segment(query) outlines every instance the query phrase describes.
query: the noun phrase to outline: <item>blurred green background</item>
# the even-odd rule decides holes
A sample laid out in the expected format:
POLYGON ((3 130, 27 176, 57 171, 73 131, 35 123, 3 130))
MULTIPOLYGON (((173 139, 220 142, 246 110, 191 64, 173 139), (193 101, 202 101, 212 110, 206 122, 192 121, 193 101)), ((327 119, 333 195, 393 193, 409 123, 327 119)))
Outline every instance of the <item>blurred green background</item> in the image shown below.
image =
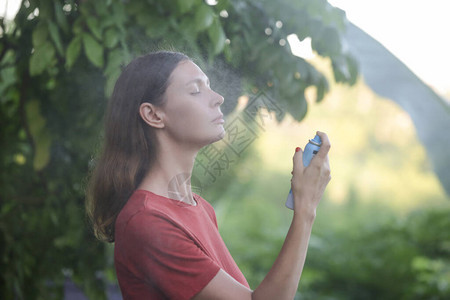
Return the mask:
POLYGON ((219 0, 123 1, 21 0, 20 10, 14 19, 0 17, 0 299, 70 299, 66 282, 73 282, 88 299, 117 299, 109 292, 116 284, 112 255, 114 247, 95 240, 84 213, 84 188, 101 141, 103 113, 121 67, 137 55, 162 48, 184 51, 193 57, 211 79, 212 87, 225 96, 223 110, 226 115, 227 138, 199 152, 192 188, 215 206, 221 234, 252 288, 256 288, 271 266, 283 242, 293 213, 283 206, 289 190, 294 149, 305 145, 318 129, 327 132, 332 142, 330 157, 333 178, 320 205, 297 298, 304 299, 450 299, 450 200, 443 183, 436 175, 409 115, 391 100, 382 98, 373 93, 358 70, 358 58, 345 47, 346 14, 323 0, 281 1, 219 0), (294 34, 301 40, 309 37, 316 58, 308 59, 292 55, 287 37, 294 34), (231 140, 235 130, 246 130, 242 140, 231 140), (231 157, 224 167, 224 155, 231 157))
MULTIPOLYGON (((375 95, 360 78, 354 87, 332 84, 331 91, 320 105, 312 106, 306 118, 300 123, 288 118, 278 125, 273 116, 268 118, 264 130, 241 160, 237 162, 232 178, 221 178, 204 192, 204 198, 214 200, 220 230, 230 250, 252 286, 256 286, 265 276, 280 249, 290 223, 292 212, 283 206, 290 187, 293 154, 296 146, 303 147, 316 130, 323 130, 329 134, 332 144, 330 155, 332 178, 318 210, 305 268, 299 288, 298 299, 447 299, 450 294, 450 206, 449 199, 432 170, 423 146, 419 143, 410 117, 393 102, 375 95), (218 189, 221 184, 227 188, 218 189)), ((325 72, 330 63, 323 59, 315 59, 315 64, 325 72)))

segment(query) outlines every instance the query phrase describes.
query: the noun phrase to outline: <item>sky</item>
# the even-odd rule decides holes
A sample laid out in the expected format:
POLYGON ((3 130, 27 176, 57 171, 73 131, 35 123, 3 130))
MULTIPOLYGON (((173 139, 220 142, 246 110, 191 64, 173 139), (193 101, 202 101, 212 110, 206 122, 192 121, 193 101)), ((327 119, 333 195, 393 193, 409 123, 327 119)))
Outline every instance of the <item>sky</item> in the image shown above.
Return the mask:
MULTIPOLYGON (((450 40, 448 31, 450 27, 450 1, 444 0, 328 0, 329 3, 346 11, 348 19, 376 39, 410 68, 416 75, 442 95, 450 98, 450 40)), ((19 0, 0 0, 0 15, 4 15, 6 6, 8 3, 8 17, 11 19, 18 7, 19 0)))
POLYGON ((450 40, 449 36, 450 22, 450 1, 445 0, 328 0, 329 3, 344 10, 349 20, 380 42, 391 52, 404 63, 419 77, 443 96, 450 97, 450 40))

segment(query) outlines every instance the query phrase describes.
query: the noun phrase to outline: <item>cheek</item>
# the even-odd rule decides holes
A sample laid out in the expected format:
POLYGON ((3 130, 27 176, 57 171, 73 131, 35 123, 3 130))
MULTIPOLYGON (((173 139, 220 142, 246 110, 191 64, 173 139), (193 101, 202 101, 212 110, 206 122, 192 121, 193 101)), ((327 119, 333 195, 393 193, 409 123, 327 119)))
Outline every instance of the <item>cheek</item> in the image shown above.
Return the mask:
POLYGON ((208 104, 208 100, 200 95, 194 97, 190 95, 184 95, 172 93, 168 99, 166 110, 167 116, 167 126, 180 134, 185 133, 189 135, 187 131, 199 134, 202 132, 209 131, 212 125, 211 121, 215 114, 208 104))
POLYGON ((186 101, 178 106, 172 108, 169 113, 169 117, 168 122, 171 127, 175 127, 182 132, 186 130, 190 130, 194 129, 199 130, 199 127, 204 126, 205 122, 205 114, 204 109, 195 103, 186 99, 182 99, 186 101))

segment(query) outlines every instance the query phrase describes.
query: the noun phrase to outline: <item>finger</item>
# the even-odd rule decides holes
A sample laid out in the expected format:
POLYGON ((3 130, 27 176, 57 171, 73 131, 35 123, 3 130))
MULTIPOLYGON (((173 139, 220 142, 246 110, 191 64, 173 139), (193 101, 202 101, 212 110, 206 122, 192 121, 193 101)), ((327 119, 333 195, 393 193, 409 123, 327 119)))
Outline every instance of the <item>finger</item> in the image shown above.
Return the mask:
POLYGON ((293 157, 293 175, 298 172, 301 174, 303 171, 303 152, 301 148, 297 146, 296 151, 293 157))
POLYGON ((325 174, 328 178, 330 181, 331 177, 331 170, 329 162, 329 160, 328 155, 325 160, 324 170, 325 174))
POLYGON ((331 147, 331 145, 328 136, 323 132, 317 131, 317 135, 321 138, 322 144, 316 156, 320 157, 321 159, 325 159, 331 147))

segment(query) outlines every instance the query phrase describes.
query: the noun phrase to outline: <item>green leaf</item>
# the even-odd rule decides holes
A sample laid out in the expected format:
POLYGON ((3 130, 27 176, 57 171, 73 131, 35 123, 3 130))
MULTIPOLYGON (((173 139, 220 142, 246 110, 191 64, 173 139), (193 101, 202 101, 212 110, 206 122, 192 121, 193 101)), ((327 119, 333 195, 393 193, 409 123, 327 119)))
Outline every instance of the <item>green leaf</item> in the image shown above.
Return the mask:
POLYGON ((84 32, 83 37, 84 50, 87 57, 96 67, 102 68, 104 64, 103 51, 103 47, 89 34, 84 32))
POLYGON ((0 68, 0 94, 3 95, 2 99, 0 100, 0 104, 4 101, 6 100, 4 96, 5 96, 5 92, 8 87, 11 86, 16 83, 17 79, 16 71, 16 67, 15 66, 12 66, 8 67, 4 67, 0 68))
POLYGON ((42 45, 35 49, 34 53, 31 55, 29 69, 30 75, 33 76, 41 74, 50 64, 55 55, 55 50, 52 44, 48 41, 42 45))
POLYGON ((41 18, 43 20, 47 20, 52 18, 53 12, 52 1, 39 1, 39 18, 41 18))
POLYGON ((33 161, 33 166, 36 171, 40 171, 41 170, 47 166, 50 160, 50 155, 51 137, 49 133, 48 132, 44 132, 40 134, 39 138, 35 143, 35 153, 33 161))
MULTIPOLYGON (((129 17, 125 10, 125 3, 121 1, 117 3, 112 6, 112 12, 111 14, 115 20, 117 26, 121 26, 122 24, 126 23, 129 17)), ((103 26, 102 29, 107 27, 103 26)))
POLYGON ((340 55, 342 50, 342 46, 339 33, 334 27, 328 26, 324 28, 316 38, 312 39, 312 48, 317 51, 320 55, 325 56, 329 56, 331 57, 340 55))
POLYGON ((105 86, 105 96, 108 98, 110 98, 113 92, 115 84, 117 80, 121 73, 121 70, 119 69, 114 70, 116 71, 112 71, 112 72, 107 78, 105 86))
POLYGON ((138 12, 136 16, 136 21, 138 25, 145 27, 149 26, 148 25, 149 20, 152 20, 153 16, 149 16, 147 12, 143 10, 139 12, 138 12))
POLYGON ((231 47, 229 45, 225 45, 224 50, 224 54, 225 58, 228 63, 232 64, 233 59, 233 55, 231 47))
POLYGON ((92 34, 99 40, 103 39, 102 38, 102 31, 100 27, 98 19, 92 16, 88 16, 90 17, 87 17, 86 22, 92 34))
POLYGON ((345 57, 343 56, 333 57, 332 63, 333 71, 336 82, 345 82, 349 80, 351 76, 348 63, 345 57))
POLYGON ((202 4, 196 12, 194 21, 195 23, 195 27, 197 31, 202 31, 209 27, 213 22, 214 20, 214 13, 210 6, 206 4, 202 4))
POLYGON ((306 116, 308 106, 305 98, 304 93, 299 93, 296 99, 288 99, 291 101, 287 101, 289 112, 294 118, 295 120, 300 121, 306 116))
MULTIPOLYGON (((5 65, 3 64, 8 64, 12 63, 13 64, 15 58, 16 52, 14 50, 10 49, 8 51, 7 49, 1 61, 0 62, 0 66, 5 65)), ((2 50, 3 52, 3 47, 2 50)))
POLYGON ((215 19, 212 25, 212 26, 209 27, 208 31, 208 35, 213 45, 213 54, 216 55, 222 51, 225 45, 226 37, 222 27, 218 19, 215 19))
POLYGON ((66 50, 66 67, 69 71, 77 59, 79 55, 81 48, 81 39, 78 35, 72 39, 72 40, 66 50))
POLYGON ((37 100, 33 100, 26 103, 25 107, 26 117, 31 136, 33 140, 34 146, 34 151, 33 166, 36 171, 42 170, 48 163, 50 159, 50 155, 51 137, 46 126, 46 119, 42 115, 40 111, 40 105, 37 100))
MULTIPOLYGON (((280 61, 279 59, 275 59, 274 61, 273 59, 273 63, 269 68, 273 70, 276 77, 279 81, 282 87, 285 86, 289 87, 293 84, 297 84, 294 81, 295 76, 293 71, 289 70, 289 66, 284 65, 280 63, 276 63, 280 61)), ((272 55, 273 56, 277 57, 275 56, 277 55, 272 55)))
POLYGON ((84 19, 81 17, 80 17, 76 19, 72 26, 72 30, 75 35, 81 35, 84 31, 83 26, 84 28, 84 19))
POLYGON ((40 21, 37 25, 33 31, 32 35, 32 39, 33 47, 38 47, 45 43, 47 41, 48 33, 48 28, 44 21, 40 21))
POLYGON ((48 26, 50 34, 51 37, 54 43, 59 54, 62 56, 64 55, 64 52, 60 36, 58 28, 50 19, 48 22, 48 26))
POLYGON ((113 26, 119 26, 121 25, 116 15, 105 15, 107 16, 103 16, 100 20, 100 23, 102 28, 107 28, 113 26))
POLYGON ((156 38, 164 36, 167 33, 168 29, 168 23, 163 20, 162 18, 155 16, 147 16, 147 18, 145 21, 146 25, 144 26, 146 27, 145 31, 146 35, 152 38, 156 38))
POLYGON ((54 8, 55 12, 56 22, 61 29, 62 29, 64 33, 68 33, 69 31, 69 26, 66 17, 65 13, 64 13, 62 5, 60 1, 54 1, 54 8))
POLYGON ((317 89, 317 95, 316 100, 317 102, 321 102, 324 98, 325 93, 328 92, 329 88, 328 82, 326 78, 324 77, 322 77, 316 87, 317 89))
POLYGON ((220 0, 215 6, 216 11, 219 11, 228 9, 230 7, 230 3, 229 0, 220 0))
POLYGON ((295 82, 292 80, 287 81, 283 80, 281 81, 280 82, 280 88, 282 91, 283 95, 287 98, 292 98, 297 99, 298 95, 304 94, 304 86, 301 81, 300 83, 299 81, 295 82))
POLYGON ((178 8, 180 13, 183 14, 189 11, 195 3, 198 0, 177 0, 177 2, 178 8))
POLYGON ((138 14, 143 11, 145 11, 146 6, 144 1, 130 1, 126 6, 126 12, 131 15, 138 14))
POLYGON ((96 13, 99 15, 104 15, 108 13, 108 8, 107 6, 109 5, 108 1, 93 1, 93 5, 96 13))
POLYGON ((265 71, 272 70, 274 65, 280 60, 280 53, 279 51, 275 51, 267 46, 265 47, 267 48, 262 49, 262 51, 258 61, 259 65, 259 69, 265 71))
POLYGON ((107 64, 104 71, 104 75, 108 76, 112 74, 118 70, 120 71, 121 66, 124 62, 124 58, 123 51, 119 49, 115 49, 115 50, 109 52, 108 55, 107 64))
POLYGON ((109 28, 105 33, 105 37, 103 42, 106 48, 114 48, 117 44, 119 40, 119 35, 117 31, 113 28, 109 28))
POLYGON ((185 18, 179 23, 179 30, 181 34, 182 34, 184 38, 189 44, 196 43, 197 38, 196 40, 197 32, 194 24, 191 19, 185 18))

